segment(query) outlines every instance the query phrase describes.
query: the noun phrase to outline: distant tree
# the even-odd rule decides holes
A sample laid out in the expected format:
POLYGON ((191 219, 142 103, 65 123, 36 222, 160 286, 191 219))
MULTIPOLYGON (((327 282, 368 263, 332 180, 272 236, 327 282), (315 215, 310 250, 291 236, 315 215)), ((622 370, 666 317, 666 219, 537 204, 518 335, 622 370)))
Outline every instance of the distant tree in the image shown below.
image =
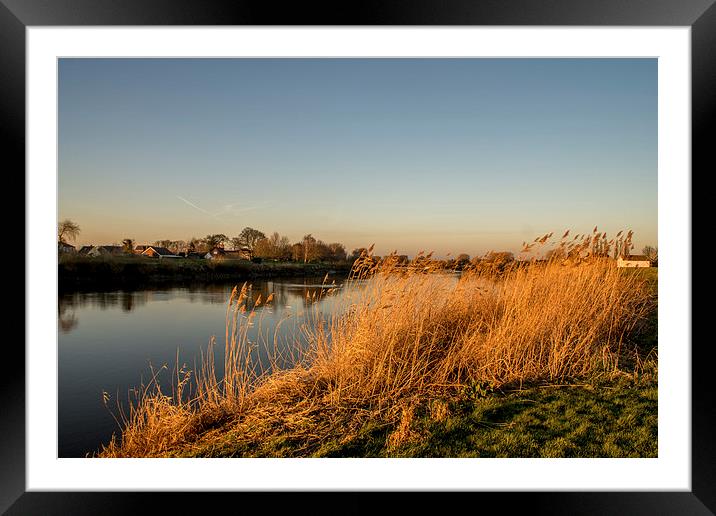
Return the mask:
POLYGON ((258 258, 267 259, 275 259, 275 250, 268 238, 264 238, 255 243, 253 251, 253 256, 258 258))
POLYGON ((329 253, 328 258, 332 262, 346 261, 347 254, 344 245, 340 243, 331 243, 327 245, 329 253))
POLYGON ((329 245, 319 239, 317 240, 310 260, 321 261, 332 261, 332 254, 329 245))
MULTIPOLYGON (((277 248, 278 252, 278 259, 283 260, 289 260, 291 257, 291 246, 289 238, 286 236, 279 236, 278 240, 275 244, 277 248)), ((274 235, 278 235, 276 232, 274 235)), ((272 237, 273 240, 273 234, 272 237)))
POLYGON ((360 248, 355 248, 348 257, 347 256, 348 261, 353 262, 359 258, 363 253, 367 254, 368 250, 366 248, 362 247, 360 248))
POLYGON ((654 262, 657 261, 658 257, 658 250, 657 248, 650 245, 646 245, 642 250, 642 254, 644 254, 649 260, 654 262))
POLYGON ((221 247, 228 241, 228 237, 223 234, 211 234, 206 236, 203 240, 204 246, 208 252, 215 247, 221 247))
POLYGON ((299 242, 292 245, 290 249, 291 251, 291 257, 293 261, 302 261, 304 254, 304 249, 303 244, 299 242))
POLYGON ((274 260, 275 259, 290 259, 290 241, 287 236, 282 236, 277 232, 273 232, 271 236, 267 239, 272 250, 274 260))
POLYGON ((129 238, 125 238, 122 242, 123 252, 127 254, 132 254, 134 250, 134 240, 129 238))
POLYGON ((268 259, 279 260, 287 260, 291 258, 291 248, 289 238, 282 236, 277 232, 275 232, 267 238, 263 238, 257 241, 253 249, 254 256, 268 259))
POLYGON ((485 256, 484 261, 496 264, 508 263, 514 261, 514 253, 506 251, 497 252, 491 251, 485 256))
POLYGON ((249 227, 245 227, 242 231, 237 238, 236 243, 238 242, 239 248, 247 248, 249 251, 251 257, 253 258, 254 249, 257 242, 261 240, 266 238, 265 234, 258 230, 249 227))
POLYGON ((162 240, 158 240, 153 243, 154 246, 167 248, 168 249, 172 246, 173 242, 173 241, 168 239, 164 239, 162 240))
POLYGON ((187 247, 187 252, 200 252, 203 248, 203 244, 200 239, 198 239, 195 237, 191 237, 188 242, 187 247))
POLYGON ((182 253, 186 253, 188 249, 188 245, 186 241, 182 240, 175 240, 177 241, 172 241, 170 246, 167 247, 174 253, 177 254, 182 253))
POLYGON ((315 260, 316 256, 316 246, 317 240, 310 234, 306 234, 303 238, 301 243, 303 252, 303 260, 306 264, 308 261, 315 260))
POLYGON ((68 218, 59 223, 58 228, 58 242, 67 243, 67 239, 75 241, 81 230, 79 226, 68 218))

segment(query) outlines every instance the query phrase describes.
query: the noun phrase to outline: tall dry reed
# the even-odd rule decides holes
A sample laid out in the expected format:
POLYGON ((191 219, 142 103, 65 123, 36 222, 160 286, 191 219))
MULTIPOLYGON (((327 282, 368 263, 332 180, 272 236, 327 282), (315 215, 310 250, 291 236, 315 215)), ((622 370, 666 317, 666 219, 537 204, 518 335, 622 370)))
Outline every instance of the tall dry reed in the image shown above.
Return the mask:
MULTIPOLYGON (((560 245, 564 252, 552 254, 552 259, 493 264, 484 262, 462 272, 459 277, 436 270, 429 256, 420 255, 406 265, 392 255, 378 262, 367 253, 357 261, 348 282, 365 284, 336 299, 344 306, 328 319, 315 312, 303 329, 310 343, 293 368, 264 373, 252 362, 246 326, 259 315, 258 303, 247 307, 246 285, 240 290, 235 289, 228 304, 223 377, 217 378, 211 350, 204 356, 190 397, 185 392, 191 373, 184 368, 177 376, 175 393, 168 397, 157 387, 144 387, 122 422, 122 435, 101 450, 100 456, 156 456, 177 453, 207 438, 215 427, 241 429, 239 438, 249 442, 269 438, 277 432, 289 433, 298 439, 318 439, 334 425, 356 428, 369 417, 399 420, 409 413, 412 400, 424 399, 477 382, 486 382, 497 388, 508 384, 563 380, 616 371, 629 337, 656 305, 642 276, 623 273, 603 249, 610 243, 595 230, 594 234, 566 247, 564 234, 560 245)), ((261 345, 275 347, 275 336, 265 338, 261 345)), ((534 241, 543 245, 551 234, 534 241)))

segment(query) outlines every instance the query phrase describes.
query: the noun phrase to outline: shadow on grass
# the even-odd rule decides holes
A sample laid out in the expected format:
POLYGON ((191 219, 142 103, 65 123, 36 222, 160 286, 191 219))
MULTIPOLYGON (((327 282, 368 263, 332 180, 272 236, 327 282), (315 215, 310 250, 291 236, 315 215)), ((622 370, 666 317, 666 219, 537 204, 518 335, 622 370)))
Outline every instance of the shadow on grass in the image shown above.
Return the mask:
POLYGON ((449 415, 440 421, 435 421, 424 406, 417 409, 410 440, 391 449, 387 444, 391 428, 368 424, 350 443, 327 442, 313 455, 329 457, 621 457, 656 457, 658 452, 657 439, 657 385, 652 381, 635 382, 624 380, 596 386, 534 387, 520 391, 494 395, 481 399, 461 399, 449 401, 449 415))

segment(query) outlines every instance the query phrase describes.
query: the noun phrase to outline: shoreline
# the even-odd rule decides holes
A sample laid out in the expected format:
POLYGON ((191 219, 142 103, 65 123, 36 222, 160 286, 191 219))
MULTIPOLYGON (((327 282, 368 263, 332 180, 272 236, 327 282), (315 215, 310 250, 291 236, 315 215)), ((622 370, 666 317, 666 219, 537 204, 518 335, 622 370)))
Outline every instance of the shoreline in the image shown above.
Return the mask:
POLYGON ((58 290, 61 292, 91 289, 115 289, 124 290, 155 286, 164 286, 173 284, 206 283, 233 281, 244 281, 296 276, 320 276, 337 274, 346 275, 350 272, 351 264, 347 262, 326 263, 272 262, 255 263, 244 260, 231 260, 213 261, 192 259, 160 260, 129 257, 74 257, 58 262, 58 290))

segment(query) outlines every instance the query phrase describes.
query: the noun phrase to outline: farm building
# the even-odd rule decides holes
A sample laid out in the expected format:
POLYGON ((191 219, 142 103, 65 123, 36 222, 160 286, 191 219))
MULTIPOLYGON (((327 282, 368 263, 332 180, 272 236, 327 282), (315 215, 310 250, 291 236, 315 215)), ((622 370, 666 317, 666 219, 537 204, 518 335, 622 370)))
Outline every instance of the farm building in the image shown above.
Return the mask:
POLYGON ((102 246, 84 246, 80 249, 79 254, 95 257, 101 256, 116 255, 120 255, 124 253, 124 249, 122 246, 108 245, 102 246))
POLYGON ((156 246, 137 246, 144 248, 140 253, 141 255, 146 256, 153 257, 161 259, 166 258, 180 258, 180 256, 175 254, 168 249, 164 247, 156 246))
POLYGON ((220 247, 214 247, 213 249, 204 255, 204 258, 212 260, 226 260, 239 259, 248 260, 252 257, 249 248, 243 248, 239 250, 226 250, 220 247))
POLYGON ((617 260, 617 267, 651 267, 651 261, 646 256, 642 255, 630 255, 626 257, 619 257, 617 260))

